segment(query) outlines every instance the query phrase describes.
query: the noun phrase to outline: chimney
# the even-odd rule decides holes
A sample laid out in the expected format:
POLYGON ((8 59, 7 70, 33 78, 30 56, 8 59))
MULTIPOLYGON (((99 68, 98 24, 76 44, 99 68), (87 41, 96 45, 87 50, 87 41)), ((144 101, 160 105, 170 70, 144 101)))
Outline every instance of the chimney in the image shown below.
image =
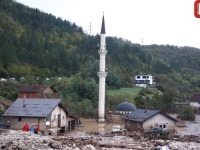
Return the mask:
POLYGON ((147 113, 147 102, 144 102, 145 108, 143 109, 145 109, 144 113, 147 113))
POLYGON ((26 94, 24 94, 23 105, 24 108, 26 105, 26 94))

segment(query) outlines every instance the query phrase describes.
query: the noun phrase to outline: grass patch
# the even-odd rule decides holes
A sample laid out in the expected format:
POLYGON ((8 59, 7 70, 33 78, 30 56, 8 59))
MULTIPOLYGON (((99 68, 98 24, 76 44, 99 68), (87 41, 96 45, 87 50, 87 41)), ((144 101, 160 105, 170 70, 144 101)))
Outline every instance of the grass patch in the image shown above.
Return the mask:
POLYGON ((124 94, 129 94, 133 97, 136 97, 134 96, 138 95, 138 93, 143 89, 138 87, 133 87, 131 88, 121 88, 118 90, 108 90, 106 91, 109 96, 114 96, 124 94))

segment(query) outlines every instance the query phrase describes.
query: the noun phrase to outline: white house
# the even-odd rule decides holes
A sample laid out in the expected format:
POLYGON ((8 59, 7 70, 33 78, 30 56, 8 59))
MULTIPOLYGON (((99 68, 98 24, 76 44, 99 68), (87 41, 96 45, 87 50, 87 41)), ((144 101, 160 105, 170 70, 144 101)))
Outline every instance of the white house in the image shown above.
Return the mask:
POLYGON ((190 105, 193 107, 200 108, 200 94, 198 93, 195 94, 194 93, 190 99, 190 105))
POLYGON ((153 82, 153 76, 149 74, 138 74, 140 75, 135 75, 134 82, 135 86, 140 87, 147 87, 147 85, 151 85, 150 86, 156 83, 153 82))
POLYGON ((130 131, 144 131, 148 130, 152 128, 160 127, 161 128, 165 128, 169 131, 172 131, 176 126, 176 124, 177 120, 166 114, 161 112, 158 110, 141 109, 137 109, 129 114, 128 115, 125 119, 124 117, 125 123, 125 128, 130 131))
POLYGON ((40 99, 26 98, 28 99, 22 98, 18 98, 5 112, 3 115, 4 119, 10 122, 11 127, 10 128, 14 130, 22 130, 25 123, 28 123, 30 127, 32 124, 37 125, 38 125, 40 134, 52 135, 53 134, 55 135, 61 133, 59 132, 64 132, 75 128, 75 126, 76 122, 75 117, 69 115, 67 111, 63 106, 61 103, 61 99, 40 99))

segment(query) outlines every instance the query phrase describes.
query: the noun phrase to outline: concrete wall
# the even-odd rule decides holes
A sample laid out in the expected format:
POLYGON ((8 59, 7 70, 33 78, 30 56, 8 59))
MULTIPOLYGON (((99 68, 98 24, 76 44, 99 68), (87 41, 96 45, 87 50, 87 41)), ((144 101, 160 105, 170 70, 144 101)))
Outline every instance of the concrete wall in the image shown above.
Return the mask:
POLYGON ((122 123, 125 121, 121 118, 123 118, 124 114, 114 114, 116 113, 111 114, 107 113, 106 116, 106 121, 109 123, 122 123))

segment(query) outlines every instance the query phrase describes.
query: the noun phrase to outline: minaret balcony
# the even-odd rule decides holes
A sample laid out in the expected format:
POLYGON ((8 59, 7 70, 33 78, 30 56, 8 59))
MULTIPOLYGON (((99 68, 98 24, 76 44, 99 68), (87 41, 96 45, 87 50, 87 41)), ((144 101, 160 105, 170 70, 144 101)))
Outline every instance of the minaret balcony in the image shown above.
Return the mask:
POLYGON ((103 77, 107 76, 107 72, 103 71, 99 71, 101 72, 97 72, 98 76, 101 77, 99 76, 103 77))
POLYGON ((99 50, 98 49, 99 54, 103 54, 106 55, 107 54, 107 50, 103 49, 99 50))

